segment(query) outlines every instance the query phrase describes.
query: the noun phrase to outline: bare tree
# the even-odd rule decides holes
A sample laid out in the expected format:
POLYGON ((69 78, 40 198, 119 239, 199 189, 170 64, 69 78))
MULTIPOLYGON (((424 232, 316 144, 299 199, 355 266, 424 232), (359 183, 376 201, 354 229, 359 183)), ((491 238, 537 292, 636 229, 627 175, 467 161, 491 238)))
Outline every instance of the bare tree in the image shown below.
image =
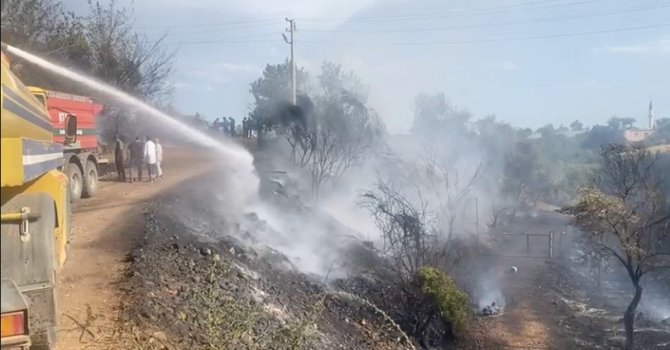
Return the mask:
MULTIPOLYGON (((131 94, 156 103, 163 101, 172 91, 172 87, 168 80, 173 71, 173 63, 176 52, 163 50, 164 35, 153 42, 133 31, 134 15, 132 8, 122 7, 117 6, 116 1, 111 1, 106 5, 89 0, 91 13, 85 20, 85 34, 90 50, 90 68, 93 75, 106 82, 114 85, 131 94)), ((119 105, 102 97, 108 109, 105 114, 106 119, 105 130, 107 134, 128 133, 136 131, 130 124, 137 126, 134 113, 119 105)))
POLYGON ((407 321, 406 327, 409 333, 421 339, 432 321, 436 315, 434 306, 428 303, 416 287, 415 280, 420 269, 425 266, 443 266, 446 251, 441 249, 437 243, 440 236, 433 228, 426 224, 426 206, 415 206, 395 186, 390 183, 379 182, 375 190, 365 193, 362 197, 362 205, 368 209, 375 219, 376 223, 382 234, 383 240, 382 254, 390 263, 390 274, 383 277, 392 283, 393 291, 394 308, 399 310, 407 321))
POLYGON ((435 201, 435 215, 437 223, 446 236, 446 241, 450 242, 454 234, 459 218, 466 217, 465 206, 472 197, 472 191, 482 173, 482 164, 478 163, 473 167, 469 167, 462 164, 459 166, 455 160, 451 160, 446 157, 440 157, 438 152, 427 152, 423 171, 417 171, 413 178, 418 187, 423 187, 420 191, 430 195, 435 201))
MULTIPOLYGON (((434 271, 444 271, 452 261, 450 257, 453 250, 449 249, 445 236, 435 224, 427 204, 419 198, 418 202, 403 193, 406 186, 396 186, 391 182, 379 181, 375 189, 362 195, 362 205, 368 209, 374 218, 383 238, 382 255, 389 263, 390 273, 382 278, 392 283, 392 290, 388 296, 393 304, 392 308, 400 311, 405 322, 401 323, 409 334, 416 336, 424 347, 429 347, 434 340, 454 336, 455 325, 460 322, 465 322, 465 315, 462 319, 450 312, 442 313, 437 305, 448 305, 463 309, 469 308, 467 298, 451 281, 449 285, 439 281, 437 289, 428 288, 421 276, 426 267, 434 271), (426 292, 438 289, 442 291, 437 299, 426 292), (434 331, 443 327, 444 323, 440 324, 440 319, 445 320, 447 331, 434 331)), ((386 268, 378 267, 379 270, 386 271, 386 268)))
POLYGON ((375 221, 382 234, 383 240, 382 254, 390 257, 394 264, 395 269, 398 273, 397 277, 406 283, 413 278, 420 267, 429 263, 436 263, 429 251, 436 245, 433 244, 439 236, 426 225, 426 205, 414 206, 392 183, 379 182, 374 190, 362 195, 362 205, 370 211, 375 221))
POLYGON ((627 272, 634 288, 634 295, 624 314, 624 321, 626 337, 625 349, 632 350, 634 342, 634 326, 635 312, 642 296, 641 279, 647 274, 656 270, 670 268, 668 256, 654 249, 657 242, 670 234, 667 229, 670 218, 670 212, 661 183, 663 175, 656 167, 657 156, 640 145, 629 145, 611 144, 601 149, 601 177, 596 186, 582 190, 577 204, 561 209, 562 212, 572 215, 576 224, 586 235, 591 235, 594 248, 606 253, 621 263, 627 272))
MULTIPOLYGON (((84 70, 88 70, 88 48, 84 36, 84 26, 83 19, 71 12, 66 12, 61 1, 55 0, 3 0, 0 4, 1 12, 0 26, 2 34, 2 41, 44 56, 58 62, 72 62, 84 70)), ((56 84, 61 84, 69 88, 72 84, 55 75, 38 68, 17 57, 12 57, 12 70, 27 84, 51 88, 56 84)))

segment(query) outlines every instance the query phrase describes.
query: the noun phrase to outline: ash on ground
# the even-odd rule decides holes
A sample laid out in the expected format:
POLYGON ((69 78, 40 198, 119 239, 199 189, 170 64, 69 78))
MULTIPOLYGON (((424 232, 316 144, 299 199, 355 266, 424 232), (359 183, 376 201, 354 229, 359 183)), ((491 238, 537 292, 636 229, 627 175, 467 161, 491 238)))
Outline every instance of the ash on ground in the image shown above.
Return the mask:
POLYGON ((489 305, 486 305, 479 310, 479 315, 482 316, 493 316, 502 314, 503 310, 502 306, 494 302, 489 305))
POLYGON ((185 186, 179 191, 152 204, 146 211, 147 224, 143 240, 130 257, 131 262, 127 279, 122 288, 126 295, 120 319, 130 330, 138 343, 147 345, 147 349, 282 349, 294 348, 315 349, 371 349, 398 350, 411 348, 402 335, 372 308, 330 292, 324 281, 303 273, 281 252, 260 244, 249 244, 253 239, 254 232, 245 232, 237 225, 228 223, 215 212, 218 208, 201 187, 213 179, 204 177, 198 186, 185 186))

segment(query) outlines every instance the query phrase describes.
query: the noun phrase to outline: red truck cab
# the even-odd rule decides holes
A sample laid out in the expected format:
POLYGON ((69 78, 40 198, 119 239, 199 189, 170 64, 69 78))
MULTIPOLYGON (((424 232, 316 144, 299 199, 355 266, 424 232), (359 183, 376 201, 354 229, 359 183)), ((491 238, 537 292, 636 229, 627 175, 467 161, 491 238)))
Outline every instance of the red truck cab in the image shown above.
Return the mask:
POLYGON ((70 181, 71 198, 74 202, 82 197, 92 197, 97 190, 99 169, 102 164, 107 164, 108 160, 102 157, 98 145, 96 126, 96 120, 103 109, 103 105, 97 103, 89 97, 67 93, 47 90, 34 87, 28 87, 34 96, 45 105, 49 113, 54 129, 54 141, 63 144, 64 148, 63 171, 67 174, 70 181), (65 137, 66 126, 64 124, 68 116, 77 124, 76 137, 65 137))

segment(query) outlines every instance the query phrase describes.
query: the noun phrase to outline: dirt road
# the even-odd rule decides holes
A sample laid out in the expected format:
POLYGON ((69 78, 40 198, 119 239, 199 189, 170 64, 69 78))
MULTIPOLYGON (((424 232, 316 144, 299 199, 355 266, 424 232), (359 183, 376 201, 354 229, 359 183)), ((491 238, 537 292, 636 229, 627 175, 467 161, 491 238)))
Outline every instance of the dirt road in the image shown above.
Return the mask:
POLYGON ((165 147, 164 179, 153 183, 122 183, 110 181, 101 182, 99 191, 94 198, 82 200, 75 205, 73 216, 73 237, 68 258, 63 269, 58 275, 59 291, 59 338, 58 349, 64 350, 81 349, 95 349, 100 347, 98 343, 104 337, 108 338, 113 329, 120 301, 119 283, 127 266, 127 256, 138 239, 142 237, 145 222, 143 210, 150 201, 178 186, 182 182, 202 174, 210 168, 207 161, 213 156, 183 148, 165 147))
POLYGON ((549 299, 538 282, 537 275, 545 272, 545 263, 543 259, 535 259, 504 257, 498 257, 494 265, 500 270, 498 274, 501 291, 505 298, 505 306, 503 314, 490 317, 477 317, 473 320, 471 331, 476 332, 474 338, 483 340, 483 349, 522 349, 545 350, 575 348, 563 342, 554 326, 551 314, 554 310, 549 299), (508 269, 512 266, 518 267, 518 273, 513 273, 508 269))

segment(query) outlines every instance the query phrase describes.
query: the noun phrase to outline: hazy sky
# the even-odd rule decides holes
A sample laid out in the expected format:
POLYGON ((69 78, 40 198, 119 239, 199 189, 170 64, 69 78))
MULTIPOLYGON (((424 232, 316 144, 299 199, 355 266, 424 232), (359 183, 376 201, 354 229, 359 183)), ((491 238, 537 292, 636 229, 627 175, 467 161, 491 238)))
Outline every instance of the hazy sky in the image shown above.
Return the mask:
MULTIPOLYGON (((335 62, 355 71, 370 88, 371 105, 381 114, 391 132, 406 132, 412 121, 411 105, 419 92, 444 92, 454 104, 469 109, 477 118, 492 114, 515 125, 537 127, 548 123, 567 124, 578 118, 587 124, 602 123, 612 115, 638 118, 640 126, 645 126, 649 99, 653 98, 656 117, 670 117, 670 1, 589 0, 452 0, 410 1, 388 0, 285 0, 281 1, 227 0, 136 0, 137 29, 153 38, 168 31, 167 44, 179 48, 174 78, 176 106, 185 113, 201 112, 211 119, 225 115, 239 120, 248 113, 250 104, 249 83, 259 77, 265 64, 282 62, 290 52, 280 35, 286 27, 285 17, 296 18, 296 61, 314 75, 324 60, 335 62)), ((85 9, 84 1, 65 1, 71 9, 85 9)), ((132 4, 127 0, 118 0, 119 4, 132 4)))

